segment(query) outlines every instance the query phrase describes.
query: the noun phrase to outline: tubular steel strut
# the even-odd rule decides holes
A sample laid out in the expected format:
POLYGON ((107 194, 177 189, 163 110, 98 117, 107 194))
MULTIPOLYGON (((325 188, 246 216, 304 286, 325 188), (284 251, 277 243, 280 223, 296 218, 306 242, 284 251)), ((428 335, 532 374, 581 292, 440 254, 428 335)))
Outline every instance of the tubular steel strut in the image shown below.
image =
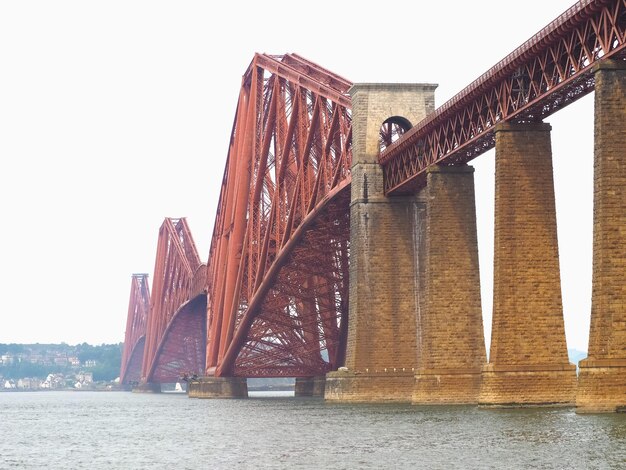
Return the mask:
POLYGON ((120 382, 124 384, 139 382, 141 375, 141 371, 144 349, 147 322, 150 305, 150 292, 148 282, 148 274, 132 274, 131 287, 126 329, 121 365, 120 382))
MULTIPOLYGON (((133 275, 121 374, 121 381, 174 382, 182 373, 252 377, 321 375, 344 364, 347 331, 348 293, 350 170, 352 151, 350 82, 295 54, 279 55, 256 54, 243 77, 233 125, 207 265, 201 263, 185 219, 164 219, 159 236, 151 299, 146 275, 133 275)), ((500 122, 539 121, 593 90, 592 65, 607 58, 624 59, 626 48, 626 0, 582 0, 394 142, 391 126, 378 159, 384 170, 386 194, 391 195, 414 192, 425 184, 425 169, 434 163, 449 165, 470 161, 494 146, 494 126, 500 122)))
POLYGON ((204 367, 206 302, 197 286, 206 284, 206 271, 202 266, 196 247, 185 219, 166 218, 159 231, 150 310, 147 324, 146 339, 141 377, 141 381, 159 383, 177 381, 182 374, 203 372, 204 367))
POLYGON ((350 82, 295 54, 279 56, 256 54, 243 78, 223 181, 208 263, 208 313, 207 370, 209 374, 248 376, 307 376, 323 374, 343 363, 347 311, 349 191, 351 154, 350 82))

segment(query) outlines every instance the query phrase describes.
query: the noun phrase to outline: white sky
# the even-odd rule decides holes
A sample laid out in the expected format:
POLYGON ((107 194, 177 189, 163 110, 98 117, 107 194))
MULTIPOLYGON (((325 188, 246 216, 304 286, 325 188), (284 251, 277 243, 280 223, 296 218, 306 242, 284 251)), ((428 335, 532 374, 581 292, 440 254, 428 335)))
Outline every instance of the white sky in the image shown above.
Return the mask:
MULTIPOLYGON (((514 5, 500 0, 426 2, 314 1, 213 2, 205 1, 56 1, 0 1, 0 201, 2 211, 0 274, 0 342, 86 342, 96 344, 123 341, 132 273, 153 271, 158 229, 164 217, 187 217, 202 259, 206 260, 241 77, 256 52, 297 53, 354 82, 437 82, 436 105, 443 103, 573 4, 573 0, 528 0, 514 5)), ((593 98, 591 94, 551 118, 565 318, 568 348, 587 349, 591 290, 593 131, 593 98)), ((475 159, 479 244, 486 338, 490 337, 492 296, 494 151, 475 159)))

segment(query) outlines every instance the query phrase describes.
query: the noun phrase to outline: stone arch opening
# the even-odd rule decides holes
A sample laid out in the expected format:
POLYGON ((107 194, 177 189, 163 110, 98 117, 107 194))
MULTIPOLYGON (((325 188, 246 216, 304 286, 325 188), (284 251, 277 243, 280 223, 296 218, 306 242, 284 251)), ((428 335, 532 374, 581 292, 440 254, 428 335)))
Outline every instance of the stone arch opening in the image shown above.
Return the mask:
POLYGON ((385 120, 380 128, 379 137, 379 151, 382 152, 396 141, 407 131, 413 126, 406 118, 399 116, 392 116, 385 120))

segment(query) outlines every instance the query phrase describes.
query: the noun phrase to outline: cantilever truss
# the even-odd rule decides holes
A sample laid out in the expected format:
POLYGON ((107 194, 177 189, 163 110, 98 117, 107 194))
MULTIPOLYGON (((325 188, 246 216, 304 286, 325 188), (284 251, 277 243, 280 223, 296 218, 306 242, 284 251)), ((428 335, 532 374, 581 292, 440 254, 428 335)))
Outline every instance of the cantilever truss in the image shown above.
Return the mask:
POLYGON ((400 140, 383 151, 378 159, 384 168, 386 194, 412 193, 425 183, 425 169, 432 164, 451 164, 467 162, 495 146, 494 125, 503 121, 524 122, 541 120, 593 90, 595 83, 591 72, 593 64, 608 57, 623 58, 626 51, 626 0, 581 0, 550 24, 404 135, 400 140))
POLYGON ((121 383, 126 383, 139 382, 140 378, 144 349, 147 322, 150 306, 150 293, 147 274, 132 274, 131 286, 123 353, 122 356, 120 378, 121 383))
POLYGON ((351 151, 350 82, 294 54, 279 56, 256 54, 244 76, 232 132, 208 263, 208 306, 207 373, 216 375, 263 376, 308 376, 322 374, 342 364, 344 355, 348 305, 349 194, 351 151))
MULTIPOLYGON (((185 219, 166 218, 160 228, 158 241, 153 283, 150 314, 147 325, 146 338, 142 370, 142 381, 158 383, 176 381, 180 375, 189 371, 197 373, 204 368, 205 334, 205 300, 195 298, 203 292, 195 292, 199 283, 197 279, 199 273, 204 273, 196 247, 185 219)), ((201 282, 205 284, 205 277, 201 282)))

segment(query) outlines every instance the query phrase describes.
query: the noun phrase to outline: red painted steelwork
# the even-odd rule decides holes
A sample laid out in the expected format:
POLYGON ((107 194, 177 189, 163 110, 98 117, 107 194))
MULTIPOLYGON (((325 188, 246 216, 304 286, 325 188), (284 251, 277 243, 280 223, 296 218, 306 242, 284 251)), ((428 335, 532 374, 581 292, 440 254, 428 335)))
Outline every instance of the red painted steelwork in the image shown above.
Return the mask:
POLYGON ((143 361, 143 357, 145 345, 145 335, 140 337, 136 344, 132 349, 130 357, 127 363, 127 367, 121 382, 123 384, 136 384, 140 382, 141 378, 141 370, 143 361))
POLYGON ((379 159, 384 168, 386 194, 393 195, 414 192, 425 184, 425 169, 435 163, 448 165, 467 162, 495 146, 494 127, 496 123, 504 121, 522 122, 539 121, 593 90, 594 81, 591 69, 593 64, 608 57, 623 58, 626 51, 626 0, 584 0, 578 2, 551 23, 409 131, 399 140, 381 152, 379 159))
POLYGON ((121 383, 125 383, 138 382, 140 378, 144 347, 147 321, 150 307, 150 293, 147 274, 132 274, 129 305, 127 317, 127 321, 121 365, 120 378, 121 383))
MULTIPOLYGON (((209 376, 316 376, 343 365, 346 344, 348 297, 350 167, 352 158, 350 82, 295 54, 276 56, 256 54, 244 75, 233 126, 207 267, 201 264, 184 219, 166 219, 160 230, 152 300, 144 337, 135 331, 136 307, 130 308, 122 378, 136 377, 128 371, 143 347, 142 381, 171 381, 202 370, 209 376)), ((591 65, 608 57, 624 59, 626 48, 626 0, 582 0, 453 98, 396 141, 405 128, 403 122, 387 121, 382 129, 380 162, 384 168, 387 194, 411 193, 424 184, 424 170, 433 163, 453 165, 471 160, 494 146, 495 123, 539 121, 594 89, 591 65)))
MULTIPOLYGON (((146 339, 141 378, 143 382, 158 379, 152 376, 156 370, 163 370, 162 375, 169 378, 173 373, 175 361, 170 351, 179 351, 182 355, 189 343, 196 343, 197 334, 205 334, 189 331, 194 327, 185 325, 186 321, 193 325, 200 325, 199 321, 183 307, 192 299, 192 289, 199 290, 198 273, 202 272, 200 259, 194 242, 185 219, 166 218, 159 230, 150 312, 146 332, 146 339), (180 324, 174 328, 173 323, 177 317, 180 324), (165 350, 166 357, 160 358, 165 350), (171 341, 176 344, 167 344, 171 341)), ((189 362, 197 364, 192 357, 180 360, 181 366, 187 367, 189 362)), ((179 376, 187 370, 181 369, 179 376)))
POLYGON ((207 374, 221 376, 307 376, 321 374, 342 364, 347 316, 347 268, 349 229, 348 218, 351 151, 350 82, 295 54, 276 56, 256 54, 244 76, 231 137, 209 257, 208 274, 207 374))
POLYGON ((157 383, 169 383, 179 381, 182 376, 203 375, 205 367, 206 339, 206 295, 199 295, 179 308, 167 326, 155 355, 152 367, 146 377, 146 382, 157 383))

